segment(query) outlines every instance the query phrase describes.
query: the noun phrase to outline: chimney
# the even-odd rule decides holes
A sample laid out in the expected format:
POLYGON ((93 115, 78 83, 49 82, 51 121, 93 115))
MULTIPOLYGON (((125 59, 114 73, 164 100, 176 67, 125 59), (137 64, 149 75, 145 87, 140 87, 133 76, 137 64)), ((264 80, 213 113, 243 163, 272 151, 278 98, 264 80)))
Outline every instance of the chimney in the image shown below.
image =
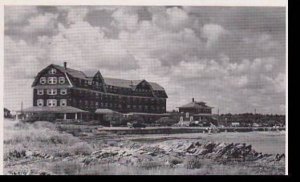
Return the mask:
POLYGON ((67 69, 67 62, 64 62, 64 68, 67 69))
POLYGON ((194 102, 194 98, 192 98, 192 102, 194 102))

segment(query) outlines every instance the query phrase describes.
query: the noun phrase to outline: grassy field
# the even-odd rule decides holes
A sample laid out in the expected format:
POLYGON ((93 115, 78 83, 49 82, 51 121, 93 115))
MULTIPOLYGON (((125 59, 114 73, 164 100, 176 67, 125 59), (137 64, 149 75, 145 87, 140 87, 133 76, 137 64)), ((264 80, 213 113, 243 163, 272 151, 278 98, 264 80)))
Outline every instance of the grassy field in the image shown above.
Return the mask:
MULTIPOLYGON (((108 158, 99 159, 94 155, 97 151, 105 149, 109 151, 115 147, 119 147, 128 149, 133 144, 140 144, 146 146, 150 143, 158 144, 165 141, 173 143, 188 141, 198 141, 202 142, 209 141, 244 142, 248 144, 252 144, 255 150, 268 153, 284 153, 284 133, 280 132, 271 132, 261 133, 257 132, 245 133, 192 134, 154 135, 130 135, 123 136, 107 134, 97 135, 97 141, 92 138, 88 139, 84 139, 65 132, 59 131, 54 124, 47 122, 37 122, 33 124, 28 124, 6 120, 4 122, 4 174, 57 174, 61 175, 68 174, 77 174, 81 175, 86 174, 108 175, 112 174, 139 175, 173 175, 179 174, 188 175, 222 175, 226 174, 237 175, 251 174, 249 175, 268 174, 284 174, 284 165, 275 163, 265 165, 262 163, 217 163, 210 160, 194 158, 167 157, 167 161, 160 160, 156 157, 147 156, 149 160, 138 162, 134 165, 123 165, 113 158, 115 162, 107 161, 108 158), (175 167, 171 164, 175 162, 179 164, 175 167)), ((130 160, 134 160, 134 157, 129 157, 130 160)), ((120 157, 119 161, 124 160, 120 157)))

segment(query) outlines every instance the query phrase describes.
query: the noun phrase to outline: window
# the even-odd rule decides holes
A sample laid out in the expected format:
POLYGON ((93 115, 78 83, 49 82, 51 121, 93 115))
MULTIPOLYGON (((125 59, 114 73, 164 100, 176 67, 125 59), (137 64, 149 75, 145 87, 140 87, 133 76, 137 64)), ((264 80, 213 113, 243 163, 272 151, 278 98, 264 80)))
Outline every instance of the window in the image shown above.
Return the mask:
POLYGON ((47 83, 46 82, 46 78, 45 77, 41 77, 40 79, 40 83, 43 84, 47 83))
POLYGON ((186 112, 186 118, 189 118, 189 112, 186 112))
POLYGON ((38 99, 37 102, 37 106, 41 107, 44 106, 44 100, 42 99, 38 99))
POLYGON ((53 68, 49 70, 49 74, 55 74, 56 73, 56 69, 53 68))
POLYGON ((66 95, 67 93, 67 89, 61 89, 60 92, 61 95, 66 95))
POLYGON ((47 94, 50 95, 57 95, 57 89, 47 89, 47 94))
POLYGON ((65 99, 61 99, 60 102, 60 106, 67 106, 67 100, 65 99))
POLYGON ((190 116, 190 121, 193 121, 193 116, 190 116))
POLYGON ((56 84, 57 82, 57 78, 55 77, 48 77, 48 84, 56 84))
POLYGON ((92 81, 88 81, 88 85, 92 85, 92 81))
POLYGON ((55 99, 48 99, 47 102, 47 106, 52 107, 58 106, 57 105, 57 100, 55 99))
POLYGON ((59 77, 59 82, 60 84, 64 84, 65 82, 65 77, 59 77))
POLYGON ((38 89, 37 91, 37 95, 44 95, 44 90, 42 89, 38 89))
POLYGON ((130 109, 130 105, 127 105, 127 108, 130 109))

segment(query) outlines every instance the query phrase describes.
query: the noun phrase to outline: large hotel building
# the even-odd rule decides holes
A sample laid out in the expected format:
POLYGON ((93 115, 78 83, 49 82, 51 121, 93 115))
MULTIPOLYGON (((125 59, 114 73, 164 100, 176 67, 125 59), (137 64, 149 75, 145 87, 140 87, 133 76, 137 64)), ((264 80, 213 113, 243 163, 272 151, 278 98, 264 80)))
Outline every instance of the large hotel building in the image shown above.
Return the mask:
POLYGON ((67 63, 65 61, 63 66, 51 64, 38 73, 32 85, 33 89, 33 107, 26 110, 29 112, 54 112, 64 114, 65 119, 68 117, 77 119, 79 113, 100 113, 107 110, 124 114, 129 113, 134 113, 148 115, 158 115, 166 113, 166 100, 168 97, 163 87, 156 83, 143 80, 128 80, 103 77, 99 71, 90 77, 81 71, 73 69, 67 67, 67 63))

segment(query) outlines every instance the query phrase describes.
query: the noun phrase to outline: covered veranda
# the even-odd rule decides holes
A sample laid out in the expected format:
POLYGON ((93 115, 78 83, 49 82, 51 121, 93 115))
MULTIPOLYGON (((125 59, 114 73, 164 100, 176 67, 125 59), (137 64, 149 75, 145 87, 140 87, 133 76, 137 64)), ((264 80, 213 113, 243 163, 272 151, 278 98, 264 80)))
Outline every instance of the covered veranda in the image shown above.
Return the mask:
MULTIPOLYGON (((54 115, 58 118, 56 119, 65 119, 63 120, 70 119, 76 119, 74 120, 82 119, 83 114, 86 114, 90 112, 86 111, 70 106, 63 106, 49 107, 45 106, 41 107, 33 106, 34 107, 25 108, 24 110, 20 111, 17 112, 19 113, 27 115, 25 116, 27 117, 31 115, 38 114, 56 114, 54 115)), ((18 114, 17 115, 18 117, 18 114)))

